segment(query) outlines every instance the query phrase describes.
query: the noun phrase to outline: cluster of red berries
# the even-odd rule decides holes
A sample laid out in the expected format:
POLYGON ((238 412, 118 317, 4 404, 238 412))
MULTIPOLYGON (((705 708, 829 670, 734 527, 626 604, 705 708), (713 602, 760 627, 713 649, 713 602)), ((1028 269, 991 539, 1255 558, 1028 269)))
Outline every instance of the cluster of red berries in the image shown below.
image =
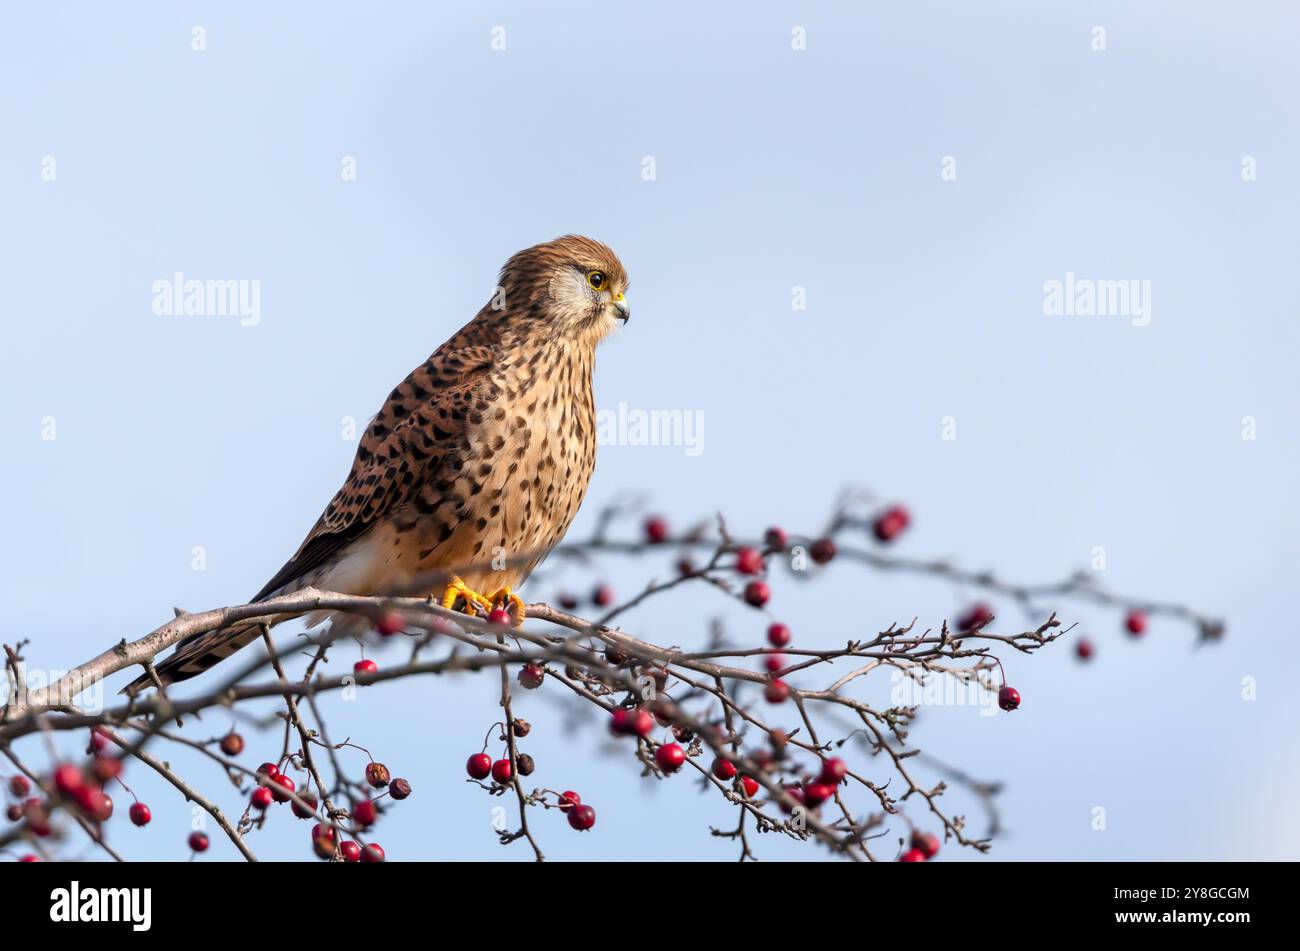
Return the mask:
POLYGON ((911 837, 910 848, 899 857, 899 862, 922 862, 931 859, 938 853, 940 846, 939 840, 935 835, 918 830, 914 830, 911 837))
MULTIPOLYGON (((503 786, 513 781, 514 769, 508 757, 493 761, 487 753, 481 752, 468 757, 466 770, 471 779, 482 781, 490 777, 496 783, 503 786)), ((573 791, 566 791, 558 795, 558 808, 566 814, 569 825, 575 830, 586 831, 594 827, 597 814, 592 806, 582 804, 580 795, 573 791)), ((533 771, 534 765, 531 757, 517 752, 515 759, 521 775, 528 775, 533 771)), ((525 721, 515 719, 514 730, 516 736, 526 735, 529 729, 525 721)))

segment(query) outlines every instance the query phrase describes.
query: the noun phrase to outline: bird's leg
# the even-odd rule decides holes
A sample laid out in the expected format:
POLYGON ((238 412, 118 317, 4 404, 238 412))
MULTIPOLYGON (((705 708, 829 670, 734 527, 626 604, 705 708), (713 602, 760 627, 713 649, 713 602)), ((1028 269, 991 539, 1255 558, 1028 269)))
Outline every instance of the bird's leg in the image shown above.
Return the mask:
POLYGON ((442 597, 441 606, 446 609, 452 609, 458 599, 464 599, 464 612, 472 616, 477 614, 480 608, 484 614, 490 614, 493 602, 472 589, 458 576, 453 576, 442 597))
POLYGON ((521 627, 526 616, 526 609, 524 601, 513 593, 509 586, 504 586, 495 593, 489 599, 492 605, 503 604, 511 617, 513 626, 521 627))

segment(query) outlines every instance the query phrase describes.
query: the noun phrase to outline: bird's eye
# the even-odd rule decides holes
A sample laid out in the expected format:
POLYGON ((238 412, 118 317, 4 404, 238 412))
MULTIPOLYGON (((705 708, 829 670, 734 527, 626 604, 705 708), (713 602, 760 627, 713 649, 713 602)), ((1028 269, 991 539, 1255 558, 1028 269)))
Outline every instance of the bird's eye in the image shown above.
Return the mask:
POLYGON ((602 271, 594 270, 588 273, 587 278, 589 285, 596 290, 603 290, 606 286, 607 280, 606 276, 602 271))

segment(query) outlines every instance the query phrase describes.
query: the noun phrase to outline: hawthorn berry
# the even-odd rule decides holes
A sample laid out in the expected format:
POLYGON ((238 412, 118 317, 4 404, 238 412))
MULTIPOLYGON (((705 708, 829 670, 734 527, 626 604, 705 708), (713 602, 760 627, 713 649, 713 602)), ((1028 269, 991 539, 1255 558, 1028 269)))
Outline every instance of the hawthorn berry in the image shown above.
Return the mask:
POLYGON ((826 784, 837 785, 843 781, 847 775, 848 769, 846 762, 842 759, 837 757, 830 757, 823 761, 819 777, 819 781, 826 784))
POLYGON ((887 543, 892 541, 907 528, 910 523, 910 513, 906 508, 900 505, 894 505, 887 509, 877 517, 873 523, 873 532, 877 540, 883 543, 887 543))
POLYGON ((260 765, 256 771, 256 775, 260 778, 273 779, 281 773, 277 765, 267 762, 260 765))
POLYGON ((468 758, 466 766, 467 772, 470 777, 477 780, 482 780, 488 777, 492 771, 492 759, 485 753, 479 753, 473 755, 468 758))
POLYGON ((686 755, 681 746, 676 743, 667 743, 659 746, 655 753, 656 762, 665 773, 673 773, 680 769, 686 759, 686 755))
POLYGON ((361 851, 361 861, 367 863, 380 863, 384 862, 386 858, 386 854, 383 848, 379 844, 371 842, 367 844, 361 851))
POLYGON ((1022 701, 1019 693, 1015 688, 1004 685, 1000 690, 998 696, 999 705, 1002 710, 1010 712, 1016 710, 1022 701))
POLYGON ((509 759, 500 759, 493 763, 491 771, 492 778, 498 783, 504 785, 509 783, 513 774, 511 764, 509 759))
POLYGON ((899 857, 899 862, 924 862, 926 857, 919 849, 914 848, 910 848, 899 857))
POLYGON ((1075 647, 1075 654, 1081 660, 1087 661, 1093 656, 1095 648, 1090 640, 1084 638, 1076 642, 1075 647))
POLYGON ((245 743, 243 737, 237 732, 231 731, 223 737, 220 742, 220 748, 223 754, 230 757, 238 756, 245 749, 245 743))
POLYGON ((11 794, 16 798, 22 798, 26 796, 30 790, 30 784, 27 778, 22 775, 14 775, 9 779, 8 788, 11 794))
POLYGON ((563 592, 557 595, 557 601, 564 610, 569 611, 575 610, 579 604, 578 598, 572 594, 567 592, 563 592))
POLYGON ((311 831, 311 837, 313 848, 318 857, 329 860, 333 855, 336 838, 334 827, 318 822, 311 831))
POLYGON ((568 823, 574 829, 580 831, 589 830, 595 825, 596 815, 594 808, 589 805, 580 804, 572 808, 568 814, 568 823))
POLYGON ((98 753, 105 749, 111 742, 107 733, 101 726, 97 726, 92 729, 90 739, 89 747, 93 752, 98 753))
POLYGON ((792 635, 788 626, 782 623, 777 622, 770 624, 767 630, 767 639, 771 646, 779 648, 784 647, 790 643, 792 635))
POLYGON ((529 754, 523 753, 517 753, 516 758, 516 764, 520 776, 526 777, 532 774, 535 770, 535 762, 529 754))
POLYGON ((563 812, 567 812, 576 806, 581 805, 581 797, 576 791, 563 791, 558 797, 558 808, 563 812))
POLYGON ((356 803, 351 812, 352 817, 363 829, 372 825, 378 820, 378 810, 373 800, 365 799, 356 803))
POLYGON ((935 835, 918 830, 914 830, 911 837, 911 848, 921 852, 924 858, 928 860, 936 855, 940 848, 940 841, 935 835))
POLYGON ((790 688, 785 682, 779 679, 772 679, 766 685, 764 689, 764 696, 767 701, 772 704, 777 704, 782 703, 787 700, 790 694, 790 688))
POLYGON ((294 799, 291 804, 291 808, 294 815, 300 819, 309 819, 315 816, 317 804, 317 800, 314 794, 307 790, 304 790, 297 799, 294 799))
POLYGON ((389 786, 389 795, 395 800, 399 801, 403 800, 411 795, 412 789, 410 783, 406 780, 401 778, 397 778, 392 780, 389 786))
POLYGON ((743 596, 746 603, 757 608, 762 608, 770 600, 770 586, 765 582, 756 580, 748 583, 745 587, 743 596))
POLYGON ((823 565, 829 563, 836 556, 838 549, 833 539, 826 537, 817 540, 810 546, 809 555, 816 564, 823 565))
POLYGON ((383 637, 389 637, 402 632, 406 626, 405 618, 397 612, 389 612, 382 615, 375 623, 375 630, 383 637))
POLYGON ((378 666, 372 659, 363 659, 356 662, 353 667, 354 673, 359 676, 367 676, 372 675, 378 672, 378 666))
POLYGON ((361 848, 358 843, 352 840, 346 840, 341 844, 340 849, 345 862, 358 863, 361 861, 361 848))
POLYGON ((65 763, 56 768, 53 775, 55 786, 62 794, 70 796, 85 785, 85 780, 81 770, 74 765, 65 763))
POLYGON ((250 804, 255 808, 261 811, 265 811, 271 805, 274 800, 274 795, 269 787, 265 786, 260 786, 253 791, 250 800, 250 804))
POLYGON ((291 798, 289 794, 296 790, 296 785, 290 777, 284 774, 280 774, 273 778, 270 789, 274 798, 279 802, 283 802, 290 801, 291 798))
POLYGON ((17 860, 21 863, 38 863, 42 860, 34 854, 30 853, 25 853, 17 860))
POLYGON ((676 567, 679 575, 683 577, 688 577, 696 573, 696 568, 694 563, 691 558, 687 556, 683 556, 677 560, 676 567))
POLYGON ((831 799, 835 796, 837 786, 833 784, 817 781, 806 785, 804 789, 804 802, 809 806, 814 808, 831 799))
POLYGON ((383 764, 373 761, 367 765, 365 773, 366 780, 372 788, 381 789, 386 788, 392 778, 389 769, 383 764))
POLYGON ((647 710, 639 708, 633 712, 630 722, 630 732, 641 737, 647 737, 653 729, 655 724, 654 718, 647 710))
POLYGON ((520 718, 515 718, 512 723, 512 731, 516 737, 521 738, 528 736, 531 731, 531 724, 527 721, 520 718))
POLYGON ((209 838, 204 832, 196 831, 190 834, 187 841, 188 846, 193 852, 200 853, 205 852, 209 846, 209 838))
POLYGON ((1147 617, 1145 613, 1137 610, 1133 610, 1128 613, 1125 619, 1125 627, 1128 633, 1134 637, 1139 637, 1145 633, 1147 626, 1147 617))
POLYGON ((662 516, 651 516, 645 520, 643 528, 646 541, 651 544, 661 544, 668 538, 669 530, 667 521, 662 516))
POLYGON ((544 669, 538 665, 529 663, 522 666, 517 676, 518 683, 524 688, 532 690, 540 687, 544 680, 544 669))
POLYGON ((604 607, 613 603, 614 597, 613 589, 609 585, 601 584, 593 591, 592 598, 593 603, 597 606, 604 607))
POLYGON ((759 791, 760 785, 755 779, 747 775, 741 777, 742 785, 747 798, 753 798, 759 791))
POLYGON ((106 784, 121 774, 124 764, 120 758, 112 756, 96 756, 91 760, 90 771, 101 784, 106 784))
POLYGON ((970 606, 957 619, 958 630, 963 633, 968 632, 987 623, 995 617, 993 609, 988 603, 981 601, 970 606))
POLYGON ((728 781, 734 778, 737 773, 737 768, 734 763, 727 759, 722 757, 717 757, 712 765, 711 771, 716 778, 724 781, 728 781))
POLYGON ((22 805, 16 803, 8 806, 6 813, 8 819, 12 822, 16 822, 23 818, 24 812, 22 805))
POLYGON ((756 575, 762 573, 764 567, 762 556, 756 549, 748 547, 740 547, 736 553, 736 569, 739 573, 747 575, 756 575))
POLYGON ((769 549, 779 551, 785 549, 788 543, 788 536, 783 528, 776 526, 772 526, 767 529, 764 536, 765 544, 769 549))
POLYGON ((783 669, 785 665, 785 658, 780 654, 773 653, 765 655, 764 662, 764 666, 767 671, 771 673, 776 673, 783 669))

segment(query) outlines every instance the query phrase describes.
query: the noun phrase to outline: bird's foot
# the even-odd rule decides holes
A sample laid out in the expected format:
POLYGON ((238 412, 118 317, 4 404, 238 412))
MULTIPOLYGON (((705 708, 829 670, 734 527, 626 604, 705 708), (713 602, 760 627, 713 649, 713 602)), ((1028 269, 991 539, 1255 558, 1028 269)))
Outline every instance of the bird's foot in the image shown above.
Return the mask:
POLYGON ((502 605, 511 618, 512 627, 521 627, 527 614, 524 601, 513 593, 510 587, 506 586, 501 588, 491 596, 490 601, 493 606, 502 605))
POLYGON ((472 589, 458 576, 453 576, 444 593, 441 602, 441 606, 446 609, 453 609, 458 601, 463 601, 463 612, 476 617, 480 612, 485 615, 490 614, 493 605, 492 601, 472 589))

